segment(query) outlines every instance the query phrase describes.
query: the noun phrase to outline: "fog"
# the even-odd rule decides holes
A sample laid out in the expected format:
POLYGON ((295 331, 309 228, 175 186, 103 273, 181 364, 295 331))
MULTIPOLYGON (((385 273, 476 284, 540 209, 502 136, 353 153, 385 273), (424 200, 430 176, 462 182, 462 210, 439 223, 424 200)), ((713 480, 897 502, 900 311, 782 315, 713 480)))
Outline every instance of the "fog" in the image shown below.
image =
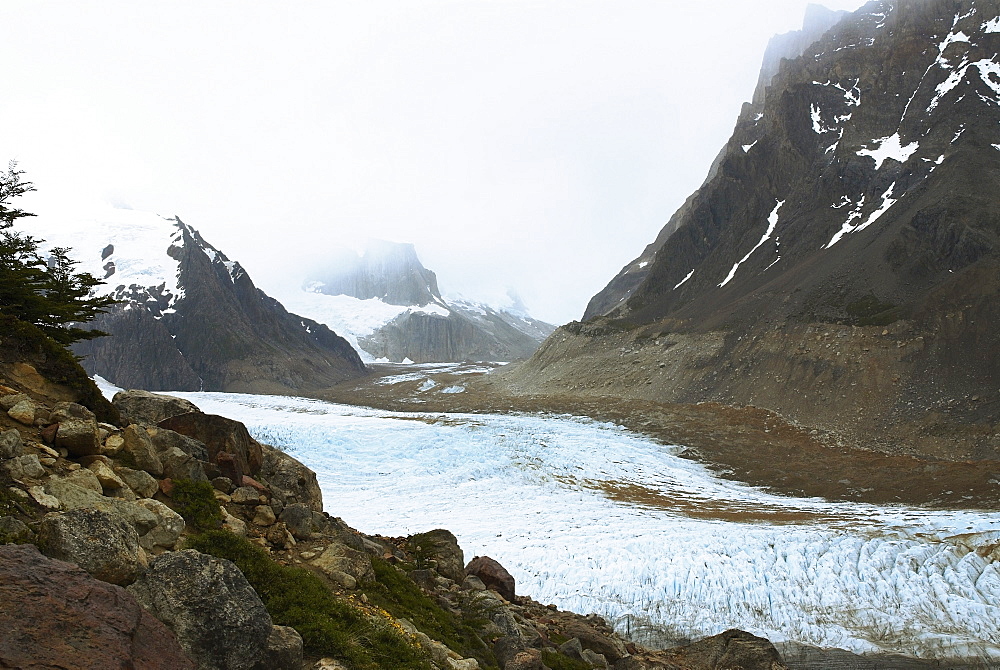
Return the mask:
MULTIPOLYGON (((231 258, 240 261, 265 291, 300 282, 305 268, 322 264, 334 247, 372 237, 412 242, 444 292, 497 300, 513 287, 535 316, 558 324, 580 318, 588 300, 651 240, 673 212, 700 183, 732 129, 742 103, 751 97, 768 38, 801 27, 806 0, 768 0, 764 2, 562 1, 537 0, 364 2, 19 2, 0 5, 0 56, 6 66, 2 87, 0 160, 15 159, 37 188, 20 206, 73 227, 107 205, 178 215, 231 258)), ((859 0, 837 0, 829 8, 856 10, 859 0)))

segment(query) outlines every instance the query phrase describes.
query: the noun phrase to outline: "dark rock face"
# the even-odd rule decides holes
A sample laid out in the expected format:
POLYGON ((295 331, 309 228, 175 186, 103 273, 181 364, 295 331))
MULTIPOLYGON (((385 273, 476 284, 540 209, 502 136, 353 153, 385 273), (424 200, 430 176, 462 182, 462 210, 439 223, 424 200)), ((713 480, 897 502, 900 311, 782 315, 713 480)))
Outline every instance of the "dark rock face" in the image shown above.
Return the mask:
POLYGON ((441 575, 460 583, 466 578, 464 555, 456 537, 450 531, 443 529, 436 529, 420 535, 419 542, 423 551, 423 555, 435 561, 435 570, 441 575))
POLYGON ((78 565, 94 577, 102 581, 123 586, 132 583, 140 573, 139 537, 132 524, 120 517, 95 509, 76 509, 56 516, 46 517, 39 526, 38 536, 47 556, 78 565))
POLYGON ((465 568, 466 573, 477 577, 490 589, 495 591, 509 602, 514 602, 515 594, 515 583, 514 579, 505 568, 492 558, 476 556, 465 568))
POLYGON ((1000 458, 1000 439, 992 428, 1000 417, 1000 402, 970 400, 1000 397, 1000 334, 990 326, 1000 315, 1000 216, 992 186, 1000 177, 1000 154, 994 146, 1000 99, 990 64, 1000 44, 1000 34, 991 29, 999 11, 992 3, 933 1, 870 4, 836 24, 794 58, 784 60, 754 104, 745 105, 732 136, 704 185, 688 200, 637 263, 628 265, 588 307, 586 324, 572 324, 547 341, 514 380, 529 392, 545 392, 560 378, 606 392, 624 391, 638 398, 671 402, 712 401, 769 408, 799 423, 867 440, 873 435, 893 449, 886 435, 918 453, 951 458, 1000 458), (613 351, 626 351, 671 372, 632 380, 624 367, 609 360, 613 351), (607 371, 595 362, 606 355, 607 371))
POLYGON ((272 496, 278 498, 283 505, 300 503, 312 510, 322 513, 323 507, 322 493, 315 472, 284 452, 268 445, 261 445, 263 457, 261 476, 270 484, 272 496))
POLYGON ((175 242, 164 251, 176 261, 183 295, 177 297, 164 287, 119 286, 114 296, 125 302, 94 321, 94 327, 114 335, 78 344, 73 350, 84 357, 85 369, 123 387, 156 390, 282 391, 322 387, 365 374, 364 364, 348 343, 324 326, 289 313, 279 303, 256 288, 246 271, 206 242, 193 228, 176 219, 175 242))
POLYGON ((128 424, 132 423, 154 425, 165 419, 184 413, 201 411, 192 403, 184 399, 160 394, 156 394, 141 390, 128 390, 116 393, 112 402, 119 411, 123 421, 128 424))
POLYGON ((260 471, 263 460, 262 447, 250 435, 243 423, 223 417, 196 412, 192 412, 169 418, 160 422, 159 427, 190 437, 206 446, 210 462, 218 466, 223 476, 228 477, 234 482, 242 482, 244 475, 252 477, 260 471))
POLYGON ((361 258, 348 253, 336 261, 333 268, 327 273, 319 277, 322 292, 331 295, 347 295, 362 299, 378 298, 386 303, 403 306, 417 305, 422 306, 432 303, 440 303, 440 294, 435 273, 427 269, 420 263, 413 245, 408 243, 398 243, 379 240, 370 240, 361 258))
POLYGON ((78 567, 42 556, 32 545, 0 545, 0 631, 0 666, 14 668, 78 668, 82 670, 104 670, 108 668, 134 668, 138 670, 192 670, 196 667, 183 650, 172 632, 142 608, 128 592, 121 588, 96 580, 78 567))
POLYGON ((164 553, 151 563, 149 571, 129 588, 129 592, 157 618, 174 631, 181 645, 201 667, 223 670, 253 670, 267 652, 272 631, 271 619, 256 593, 236 566, 228 561, 204 555, 192 550, 164 553))

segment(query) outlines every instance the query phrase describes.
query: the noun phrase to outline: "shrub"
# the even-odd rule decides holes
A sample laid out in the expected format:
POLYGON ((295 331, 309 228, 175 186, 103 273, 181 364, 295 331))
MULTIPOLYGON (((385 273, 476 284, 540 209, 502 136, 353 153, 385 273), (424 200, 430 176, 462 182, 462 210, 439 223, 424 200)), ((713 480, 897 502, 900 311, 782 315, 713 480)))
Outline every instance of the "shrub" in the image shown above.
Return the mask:
POLYGON ((306 651, 312 654, 337 658, 344 661, 357 670, 430 670, 431 666, 423 652, 390 620, 373 609, 337 598, 317 575, 305 569, 280 565, 271 559, 266 551, 243 538, 226 531, 207 531, 191 538, 187 547, 233 561, 241 570, 261 598, 275 624, 294 627, 302 637, 306 651))
POLYGON ((216 529, 220 526, 223 516, 221 506, 215 497, 212 485, 208 482, 185 479, 174 480, 174 487, 170 497, 176 503, 178 512, 194 529, 203 531, 216 529))

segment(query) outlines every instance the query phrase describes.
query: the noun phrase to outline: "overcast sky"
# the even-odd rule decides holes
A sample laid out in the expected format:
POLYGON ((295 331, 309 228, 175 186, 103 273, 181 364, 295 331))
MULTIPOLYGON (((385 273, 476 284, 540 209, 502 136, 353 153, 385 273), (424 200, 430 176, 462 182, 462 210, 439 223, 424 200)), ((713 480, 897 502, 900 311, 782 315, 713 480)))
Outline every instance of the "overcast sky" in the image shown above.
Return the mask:
MULTIPOLYGON (((751 97, 768 38, 800 27, 807 0, 687 2, 632 0, 539 0, 360 2, 148 1, 43 2, 20 0, 1 3, 0 162, 15 158, 38 189, 21 206, 74 226, 101 202, 180 217, 231 258, 241 261, 264 290, 278 294, 282 282, 295 282, 334 245, 370 236, 414 243, 424 264, 437 272, 442 291, 487 299, 515 287, 536 317, 558 323, 580 318, 588 300, 651 240, 673 212, 700 183, 732 129, 742 103, 751 97)), ((835 0, 823 4, 834 9, 857 9, 861 0, 835 0)))

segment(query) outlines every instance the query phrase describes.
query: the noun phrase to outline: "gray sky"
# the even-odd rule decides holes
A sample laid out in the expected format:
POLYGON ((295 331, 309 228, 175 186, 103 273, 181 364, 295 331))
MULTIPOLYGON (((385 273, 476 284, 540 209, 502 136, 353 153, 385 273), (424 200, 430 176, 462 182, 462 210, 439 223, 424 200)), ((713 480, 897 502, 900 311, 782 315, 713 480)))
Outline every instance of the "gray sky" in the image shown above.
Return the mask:
MULTIPOLYGON (((43 2, 20 0, 0 4, 0 58, 6 65, 0 91, 0 162, 15 159, 40 191, 21 201, 24 208, 73 224, 102 202, 181 217, 230 257, 243 263, 266 292, 294 280, 332 246, 368 236, 414 242, 424 264, 437 272, 442 291, 489 299, 514 286, 536 317, 558 323, 580 318, 588 300, 651 240, 677 207, 699 185, 753 90, 769 36, 800 27, 807 0, 684 2, 661 0, 320 2, 162 1, 43 2)), ((833 9, 857 9, 861 0, 824 2, 833 9)))

